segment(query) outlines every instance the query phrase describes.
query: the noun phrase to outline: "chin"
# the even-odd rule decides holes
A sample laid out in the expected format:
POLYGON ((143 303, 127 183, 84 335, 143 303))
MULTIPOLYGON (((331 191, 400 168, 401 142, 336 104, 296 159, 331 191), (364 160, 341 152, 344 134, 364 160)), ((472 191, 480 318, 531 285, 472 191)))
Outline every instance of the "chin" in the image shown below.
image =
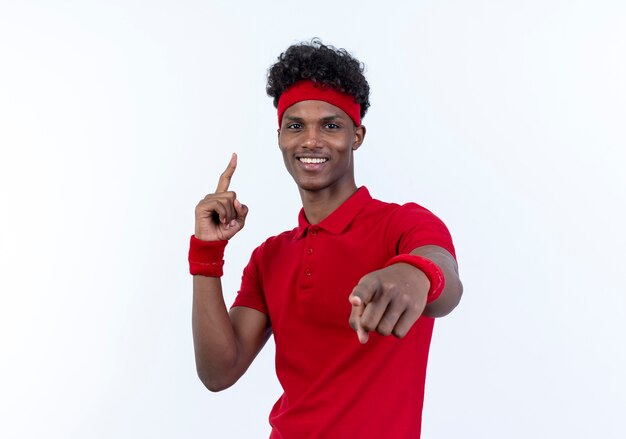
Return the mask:
POLYGON ((328 186, 320 183, 312 182, 296 182, 297 185, 300 190, 311 191, 318 191, 323 189, 327 187, 328 186))
POLYGON ((299 189, 299 190, 312 191, 318 191, 326 188, 333 185, 327 181, 323 181, 318 179, 294 179, 295 182, 299 189))

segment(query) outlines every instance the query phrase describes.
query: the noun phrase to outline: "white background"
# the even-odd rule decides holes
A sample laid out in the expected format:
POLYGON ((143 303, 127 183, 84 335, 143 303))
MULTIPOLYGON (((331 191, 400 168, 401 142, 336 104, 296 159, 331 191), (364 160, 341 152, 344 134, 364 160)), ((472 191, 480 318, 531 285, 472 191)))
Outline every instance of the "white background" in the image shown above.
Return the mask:
POLYGON ((447 223, 455 239, 465 294, 460 308, 436 324, 428 375, 423 438, 624 438, 626 405, 626 304, 624 282, 626 163, 626 7, 623 1, 534 0, 294 2, 158 1, 0 1, 0 434, 2 438, 234 438, 268 437, 267 415, 280 390, 274 375, 271 341, 238 385, 217 395, 205 391, 195 374, 190 325, 191 281, 185 260, 196 202, 213 189, 233 150, 241 157, 232 187, 251 209, 246 228, 228 247, 225 286, 230 304, 251 250, 270 235, 295 226, 300 200, 277 151, 275 111, 264 91, 266 69, 289 44, 316 36, 350 51, 367 65, 372 107, 364 121, 369 133, 356 158, 357 183, 367 185, 376 198, 398 202, 415 201, 430 208, 447 223))

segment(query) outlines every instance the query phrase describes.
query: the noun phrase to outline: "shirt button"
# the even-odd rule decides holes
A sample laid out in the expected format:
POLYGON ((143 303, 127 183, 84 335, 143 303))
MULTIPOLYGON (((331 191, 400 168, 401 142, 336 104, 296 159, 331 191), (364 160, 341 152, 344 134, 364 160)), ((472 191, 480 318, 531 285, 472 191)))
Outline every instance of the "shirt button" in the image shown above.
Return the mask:
POLYGON ((305 275, 307 276, 311 276, 312 274, 312 273, 311 269, 306 269, 305 271, 305 275))
POLYGON ((312 230, 311 228, 311 234, 312 236, 316 236, 317 234, 317 229, 313 228, 312 230))
POLYGON ((308 248, 306 251, 307 254, 309 255, 313 254, 314 251, 313 248, 308 248))

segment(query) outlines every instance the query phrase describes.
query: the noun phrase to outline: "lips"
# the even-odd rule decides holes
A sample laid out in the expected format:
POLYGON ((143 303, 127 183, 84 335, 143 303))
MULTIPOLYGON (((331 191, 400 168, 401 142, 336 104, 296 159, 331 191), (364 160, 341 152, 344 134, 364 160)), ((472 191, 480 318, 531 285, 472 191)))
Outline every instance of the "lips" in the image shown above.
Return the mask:
POLYGON ((295 158, 299 164, 298 168, 307 173, 312 172, 316 173, 321 171, 326 168, 326 163, 328 163, 330 159, 329 157, 320 156, 316 155, 308 155, 296 155, 295 158))

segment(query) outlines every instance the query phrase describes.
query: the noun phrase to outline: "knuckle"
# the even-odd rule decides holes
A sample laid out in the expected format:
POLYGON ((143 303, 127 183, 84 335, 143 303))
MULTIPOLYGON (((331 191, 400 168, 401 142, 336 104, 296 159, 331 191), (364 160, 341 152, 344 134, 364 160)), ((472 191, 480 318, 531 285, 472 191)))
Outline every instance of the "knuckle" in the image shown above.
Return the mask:
POLYGON ((365 330, 369 332, 375 330, 377 326, 377 322, 373 322, 371 318, 366 318, 361 320, 361 327, 365 330))
POLYGON ((386 289, 392 289, 396 286, 396 282, 393 281, 389 279, 382 279, 381 282, 381 286, 386 289))
POLYGON ((394 336, 400 339, 404 338, 406 336, 407 332, 405 329, 394 328, 392 332, 394 336))
POLYGON ((403 306, 405 308, 410 306, 411 304, 411 295, 405 292, 404 292, 397 294, 395 299, 398 304, 403 306))
POLYGON ((384 290, 389 292, 389 293, 397 296, 402 294, 402 290, 401 289, 396 282, 389 281, 385 281, 383 284, 383 288, 384 290))
POLYGON ((423 307, 419 302, 416 301, 412 303, 407 307, 412 311, 415 312, 421 312, 423 307))
POLYGON ((390 324, 395 325, 395 324, 399 319, 402 311, 398 310, 389 310, 384 317, 384 321, 390 324))
POLYGON ((390 328, 389 329, 390 332, 396 324, 399 318, 399 314, 396 312, 389 312, 385 314, 385 315, 381 320, 380 325, 381 325, 386 328, 390 328))
POLYGON ((379 324, 376 330, 380 335, 387 336, 391 334, 392 332, 392 327, 384 322, 380 324, 379 324))
POLYGON ((414 304, 411 296, 407 294, 403 294, 401 297, 401 302, 405 307, 409 308, 414 306, 414 304))
POLYGON ((220 192, 219 195, 220 198, 232 202, 236 199, 236 193, 232 191, 223 191, 225 192, 220 192))
POLYGON ((207 194, 200 202, 199 204, 204 204, 213 203, 218 200, 219 200, 219 196, 216 194, 207 194))
POLYGON ((195 212, 198 213, 204 212, 208 210, 207 208, 209 203, 205 200, 202 200, 197 204, 195 208, 195 212))

